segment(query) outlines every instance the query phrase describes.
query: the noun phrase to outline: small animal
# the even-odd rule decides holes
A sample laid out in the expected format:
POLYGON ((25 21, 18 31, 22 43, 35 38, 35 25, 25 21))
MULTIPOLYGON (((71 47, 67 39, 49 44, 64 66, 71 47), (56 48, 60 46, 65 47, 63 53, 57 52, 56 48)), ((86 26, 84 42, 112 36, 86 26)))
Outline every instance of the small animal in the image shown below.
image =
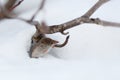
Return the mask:
POLYGON ((30 52, 29 56, 32 58, 37 58, 42 57, 50 51, 50 49, 51 49, 59 42, 46 37, 43 37, 39 40, 40 41, 31 46, 30 52))

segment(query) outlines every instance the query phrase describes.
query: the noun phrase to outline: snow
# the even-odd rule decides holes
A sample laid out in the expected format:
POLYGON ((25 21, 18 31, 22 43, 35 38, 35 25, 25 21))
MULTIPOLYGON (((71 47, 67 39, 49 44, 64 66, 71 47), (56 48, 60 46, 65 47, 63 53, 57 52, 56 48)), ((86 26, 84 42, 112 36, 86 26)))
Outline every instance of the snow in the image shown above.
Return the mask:
MULTIPOLYGON (((68 45, 63 48, 58 48, 52 49, 50 53, 47 55, 38 59, 30 58, 29 59, 28 52, 27 52, 29 49, 32 35, 34 34, 35 30, 34 26, 28 24, 22 21, 15 19, 5 19, 4 21, 0 22, 0 80, 120 80, 120 35, 119 37, 120 32, 120 28, 106 27, 99 26, 94 24, 86 24, 80 25, 67 31, 71 32, 70 33, 70 39, 68 45)), ((80 16, 86 12, 97 0, 83 0, 85 1, 77 0, 58 0, 60 1, 52 0, 50 1, 48 0, 44 9, 35 19, 39 21, 44 19, 47 23, 49 25, 55 24, 59 24, 70 20, 80 16)), ((111 0, 111 1, 105 4, 98 10, 95 13, 92 17, 99 17, 102 19, 111 21, 120 22, 119 10, 120 6, 119 5, 120 1, 118 0, 111 0)), ((21 12, 21 13, 20 17, 29 18, 34 12, 39 4, 39 0, 34 1, 26 0, 25 1, 25 2, 18 7, 17 12, 21 12), (26 9, 28 10, 23 10, 26 9), (34 10, 29 10, 32 9, 34 10)), ((55 34, 51 35, 46 35, 48 36, 59 41, 60 41, 61 44, 64 40, 65 38, 66 37, 58 33, 55 34)))

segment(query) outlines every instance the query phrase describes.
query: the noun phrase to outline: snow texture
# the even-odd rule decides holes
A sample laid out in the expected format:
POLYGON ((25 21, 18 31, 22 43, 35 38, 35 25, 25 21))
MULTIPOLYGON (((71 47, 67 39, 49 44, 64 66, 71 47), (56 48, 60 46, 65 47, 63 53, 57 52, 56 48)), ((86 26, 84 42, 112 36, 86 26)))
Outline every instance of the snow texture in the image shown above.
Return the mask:
MULTIPOLYGON (((0 80, 120 80, 120 35, 119 37, 120 32, 120 28, 109 27, 105 27, 92 24, 85 24, 77 26, 76 27, 69 30, 70 34, 70 39, 68 45, 63 48, 57 48, 53 49, 45 56, 38 59, 34 59, 28 57, 28 51, 30 47, 31 38, 35 31, 35 30, 34 26, 28 24, 22 21, 14 19, 5 19, 4 21, 0 22, 0 80)), ((84 14, 97 0, 58 0, 60 1, 54 0, 47 0, 44 10, 42 10, 36 18, 35 20, 42 21, 40 20, 44 20, 46 21, 48 25, 57 24, 59 24, 70 20, 80 16, 84 14)), ((98 10, 95 13, 92 17, 98 17, 102 19, 111 21, 120 22, 120 4, 119 6, 120 2, 119 0, 111 0, 111 1, 105 4, 98 10)), ((31 15, 32 15, 39 5, 39 0, 24 0, 24 2, 18 7, 16 12, 20 12, 22 14, 18 17, 22 17, 28 19, 29 19, 31 15)), ((65 37, 59 33, 58 33, 51 35, 46 35, 48 36, 61 42, 61 43, 64 41, 65 37)))

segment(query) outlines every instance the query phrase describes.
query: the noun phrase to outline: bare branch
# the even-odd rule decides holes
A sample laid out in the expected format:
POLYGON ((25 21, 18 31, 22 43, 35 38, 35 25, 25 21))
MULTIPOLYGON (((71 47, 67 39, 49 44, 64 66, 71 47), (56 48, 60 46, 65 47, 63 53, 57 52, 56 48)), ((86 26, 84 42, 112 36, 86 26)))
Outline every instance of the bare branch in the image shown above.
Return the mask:
POLYGON ((90 9, 90 10, 86 12, 83 16, 88 17, 89 17, 100 7, 105 3, 111 0, 100 0, 91 8, 90 9))
POLYGON ((10 12, 14 10, 12 9, 14 9, 21 4, 24 0, 19 1, 17 4, 14 5, 10 8, 9 9, 10 12))
MULTIPOLYGON (((105 4, 103 3, 110 1, 108 0, 99 0, 90 10, 89 9, 87 13, 86 13, 81 17, 75 19, 59 25, 53 25, 49 27, 49 30, 45 30, 47 31, 43 33, 50 34, 57 33, 58 32, 62 32, 60 33, 64 34, 64 31, 71 28, 84 23, 91 23, 98 24, 102 25, 104 23, 104 25, 109 25, 109 26, 114 24, 112 23, 111 25, 111 22, 103 21, 98 20, 100 19, 92 19, 94 18, 90 19, 89 17, 101 6, 103 5, 101 4, 105 4), (102 24, 100 24, 101 22, 102 24)), ((118 26, 118 23, 115 23, 114 26, 118 26)))
MULTIPOLYGON (((46 34, 51 34, 59 32, 62 32, 68 29, 72 28, 76 26, 84 23, 88 23, 100 25, 105 26, 111 26, 120 27, 120 23, 112 22, 101 20, 98 18, 91 18, 82 17, 75 19, 71 21, 67 22, 63 24, 50 26, 48 31, 46 31, 46 34)), ((45 33, 45 32, 44 31, 44 33, 45 33)))
POLYGON ((102 24, 100 25, 107 26, 111 26, 116 27, 120 27, 120 23, 111 22, 102 20, 101 21, 102 24))
MULTIPOLYGON (((38 32, 38 33, 45 34, 51 34, 59 32, 63 33, 61 34, 68 34, 68 32, 66 33, 64 31, 71 28, 84 23, 89 23, 101 25, 106 26, 120 26, 120 23, 109 22, 107 21, 101 20, 97 18, 89 18, 89 16, 90 16, 104 3, 110 0, 99 0, 88 12, 81 17, 75 19, 59 25, 54 25, 47 27, 47 25, 39 24, 40 23, 36 21, 31 21, 19 18, 18 19, 22 20, 30 24, 35 25, 38 32)), ((40 10, 43 8, 45 2, 43 1, 45 0, 43 0, 39 9, 38 10, 31 19, 32 20, 33 20, 36 15, 39 11, 40 10)))
POLYGON ((44 52, 49 50, 49 48, 53 47, 54 44, 54 47, 63 47, 68 43, 69 37, 70 36, 67 36, 65 42, 61 44, 56 44, 59 42, 50 38, 48 38, 44 35, 49 34, 51 34, 59 32, 65 35, 69 33, 67 32, 68 33, 63 32, 68 29, 72 28, 78 25, 85 23, 95 24, 105 26, 113 26, 120 27, 120 23, 111 22, 107 21, 101 20, 98 18, 90 18, 91 15, 100 7, 105 3, 109 1, 110 0, 100 0, 91 8, 82 16, 67 22, 62 24, 49 26, 46 25, 45 22, 42 22, 41 25, 38 21, 34 21, 34 19, 39 12, 39 11, 43 9, 44 5, 46 0, 42 0, 41 4, 37 11, 33 14, 32 18, 29 20, 24 19, 13 16, 10 16, 12 15, 7 12, 13 11, 13 9, 17 7, 23 0, 22 0, 15 5, 16 0, 9 0, 5 6, 6 10, 0 6, 1 11, 0 14, 0 20, 3 16, 3 18, 8 18, 12 19, 12 18, 21 20, 26 22, 30 24, 35 26, 36 28, 36 32, 33 36, 32 38, 32 42, 30 50, 31 53, 30 54, 32 58, 32 55, 36 55, 36 51, 41 51, 41 53, 46 53, 44 52), (44 44, 44 48, 43 46, 44 44))
POLYGON ((18 0, 8 0, 8 1, 5 5, 5 9, 8 10, 12 7, 13 7, 13 6, 16 2, 18 0))
POLYGON ((8 0, 8 2, 4 5, 6 6, 2 6, 0 3, 1 12, 0 13, 0 20, 3 20, 5 18, 16 18, 16 16, 14 15, 16 15, 13 11, 13 9, 20 5, 20 4, 23 0, 20 1, 16 4, 15 4, 17 0, 8 0))
POLYGON ((67 36, 66 39, 63 44, 56 44, 55 47, 59 47, 60 48, 65 46, 68 42, 70 36, 67 36))
POLYGON ((31 19, 29 20, 32 21, 33 21, 33 20, 37 14, 38 14, 40 10, 42 10, 45 4, 45 1, 47 0, 42 0, 42 1, 39 8, 38 9, 33 15, 31 19))
POLYGON ((120 23, 113 22, 102 20, 98 18, 91 18, 89 22, 87 23, 92 23, 104 26, 108 26, 115 27, 120 27, 120 23))
MULTIPOLYGON (((100 0, 86 13, 83 16, 59 25, 54 25, 49 27, 49 30, 47 30, 46 31, 44 30, 44 32, 41 33, 52 34, 57 32, 61 32, 62 34, 69 34, 64 32, 64 30, 68 29, 73 27, 82 24, 82 23, 90 23, 92 21, 89 18, 100 6, 102 6, 102 4, 104 4, 106 2, 110 0, 100 0)), ((42 9, 42 7, 39 8, 38 11, 35 13, 36 16, 36 13, 38 13, 40 9, 42 9)), ((34 16, 32 18, 31 20, 33 20, 34 16)), ((44 2, 42 3, 42 6, 44 2)), ((40 27, 39 27, 40 28, 40 27)), ((40 30, 40 29, 39 30, 40 30)))
MULTIPOLYGON (((41 25, 38 21, 34 21, 34 19, 39 12, 39 11, 43 9, 44 5, 46 0, 42 0, 41 4, 37 11, 35 12, 30 20, 28 20, 16 17, 13 16, 13 18, 10 14, 6 13, 9 11, 7 10, 12 11, 13 11, 13 9, 17 7, 23 0, 22 0, 15 5, 16 0, 9 0, 7 4, 6 5, 7 11, 4 11, 4 16, 7 16, 4 18, 8 17, 6 18, 12 18, 21 20, 26 22, 30 24, 35 26, 36 28, 36 32, 33 36, 31 40, 32 40, 31 44, 30 53, 30 57, 37 57, 41 56, 37 53, 46 53, 46 51, 47 51, 54 46, 55 47, 60 47, 60 48, 65 46, 68 42, 69 38, 69 36, 67 36, 64 42, 65 43, 59 44, 57 43, 59 42, 50 38, 46 37, 46 34, 51 34, 59 32, 65 35, 69 33, 67 32, 68 33, 63 32, 68 29, 72 28, 78 25, 85 23, 95 24, 105 26, 113 26, 120 27, 120 23, 111 22, 107 21, 101 20, 98 18, 90 18, 91 15, 100 7, 105 3, 109 1, 110 0, 100 0, 91 8, 82 16, 67 22, 62 24, 49 26, 46 25, 45 22, 42 22, 41 25)), ((1 19, 1 15, 0 13, 0 17, 1 19)), ((2 11, 2 8, 1 9, 2 11)))
POLYGON ((81 18, 77 18, 73 20, 67 22, 59 25, 55 25, 49 26, 49 30, 45 32, 47 33, 45 34, 52 34, 57 32, 61 32, 63 34, 64 31, 73 27, 81 24, 85 22, 83 21, 90 19, 85 17, 86 18, 82 17, 79 17, 81 18))

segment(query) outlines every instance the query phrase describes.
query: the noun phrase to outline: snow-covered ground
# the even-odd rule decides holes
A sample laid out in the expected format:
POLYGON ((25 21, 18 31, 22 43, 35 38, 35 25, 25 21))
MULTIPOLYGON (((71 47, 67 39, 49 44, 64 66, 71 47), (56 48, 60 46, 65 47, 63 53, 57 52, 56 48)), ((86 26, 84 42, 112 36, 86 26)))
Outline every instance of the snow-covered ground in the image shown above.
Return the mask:
MULTIPOLYGON (((22 21, 14 19, 7 19, 1 22, 0 23, 0 80, 120 80, 120 28, 106 27, 104 27, 92 24, 84 24, 68 30, 66 30, 70 32, 70 38, 69 42, 67 46, 63 48, 56 48, 52 50, 49 54, 44 57, 37 59, 30 59, 27 52, 29 49, 32 35, 34 34, 35 30, 34 26, 32 26, 22 21)), ((80 16, 86 12, 97 0, 58 0, 60 1, 54 0, 47 0, 47 2, 43 11, 37 16, 36 20, 40 21, 44 19, 47 23, 49 25, 55 24, 59 24, 70 20, 80 16)), ((120 10, 120 1, 118 0, 111 0, 111 1, 105 4, 98 10, 95 13, 92 17, 98 17, 102 19, 111 21, 120 22, 120 10)), ((16 10, 21 13, 20 17, 29 18, 37 8, 39 4, 39 0, 24 0, 24 1, 16 10)), ((64 40, 65 36, 62 35, 58 33, 53 35, 47 35, 61 42, 61 44, 64 40)))

